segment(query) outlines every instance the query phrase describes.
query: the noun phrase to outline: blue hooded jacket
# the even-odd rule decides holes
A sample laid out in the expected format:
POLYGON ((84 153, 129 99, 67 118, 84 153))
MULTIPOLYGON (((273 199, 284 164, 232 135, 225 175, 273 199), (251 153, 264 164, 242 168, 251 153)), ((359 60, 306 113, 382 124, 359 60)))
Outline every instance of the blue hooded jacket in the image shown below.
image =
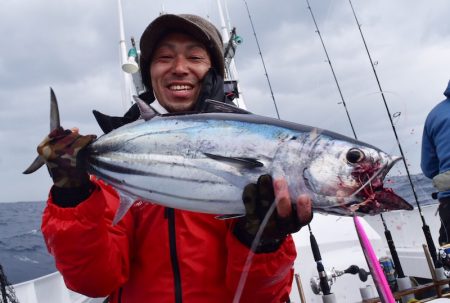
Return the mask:
MULTIPOLYGON (((425 176, 432 178, 439 174, 450 170, 450 80, 444 94, 447 98, 435 106, 428 115, 425 122, 422 141, 421 162, 421 168, 425 176)), ((450 191, 438 193, 438 198, 450 197, 450 191)))

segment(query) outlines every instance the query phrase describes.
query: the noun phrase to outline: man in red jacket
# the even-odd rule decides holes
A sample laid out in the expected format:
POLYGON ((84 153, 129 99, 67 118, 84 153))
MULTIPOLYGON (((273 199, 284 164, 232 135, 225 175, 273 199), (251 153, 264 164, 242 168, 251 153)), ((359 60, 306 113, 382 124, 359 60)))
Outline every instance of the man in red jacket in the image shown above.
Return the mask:
MULTIPOLYGON (((38 151, 45 159, 54 182, 43 217, 42 229, 49 251, 54 255, 57 267, 69 288, 77 292, 93 297, 109 296, 109 302, 137 303, 148 302, 232 302, 235 296, 240 296, 240 302, 288 302, 293 276, 293 263, 296 256, 295 247, 290 233, 295 232, 312 219, 311 202, 307 196, 302 196, 292 203, 284 179, 274 180, 268 175, 261 176, 256 184, 250 184, 244 189, 243 200, 248 214, 240 219, 219 220, 213 215, 190 212, 137 201, 117 225, 111 224, 119 203, 119 196, 115 190, 94 177, 89 177, 77 156, 79 151, 93 140, 95 136, 82 136, 76 131, 59 129, 51 132, 38 147, 38 151), (278 203, 253 253, 250 248, 263 218, 273 203, 278 203), (244 285, 239 285, 248 254, 254 254, 244 285)), ((207 111, 204 99, 210 98, 226 102, 223 91, 224 62, 222 40, 218 31, 209 21, 194 15, 168 15, 157 17, 145 30, 140 41, 141 56, 140 60, 141 74, 148 93, 141 96, 162 112, 207 111)), ((102 129, 108 131, 138 118, 137 108, 133 107, 123 118, 98 117, 102 129)))

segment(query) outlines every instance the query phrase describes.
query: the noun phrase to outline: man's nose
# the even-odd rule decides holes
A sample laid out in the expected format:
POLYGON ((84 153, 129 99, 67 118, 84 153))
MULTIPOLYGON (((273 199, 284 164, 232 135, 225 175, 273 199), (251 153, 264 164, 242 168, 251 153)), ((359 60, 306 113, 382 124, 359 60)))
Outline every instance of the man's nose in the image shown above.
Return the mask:
POLYGON ((177 74, 183 74, 188 72, 188 61, 182 56, 177 56, 174 61, 173 68, 173 72, 177 74))

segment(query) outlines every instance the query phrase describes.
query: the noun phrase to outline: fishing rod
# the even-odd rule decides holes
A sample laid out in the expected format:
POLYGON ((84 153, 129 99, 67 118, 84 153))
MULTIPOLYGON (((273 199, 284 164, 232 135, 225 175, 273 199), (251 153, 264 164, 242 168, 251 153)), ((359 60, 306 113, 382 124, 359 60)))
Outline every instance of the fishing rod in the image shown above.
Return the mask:
MULTIPOLYGON (((332 296, 325 269, 322 262, 319 246, 312 232, 312 228, 308 223, 308 227, 310 235, 310 243, 312 251, 317 267, 318 274, 320 278, 320 286, 325 297, 326 296, 332 296)), ((247 0, 243 0, 245 4, 248 15, 256 42, 259 52, 260 57, 264 68, 265 74, 269 87, 276 112, 278 119, 281 120, 277 105, 272 88, 268 74, 264 61, 260 46, 259 45, 258 39, 253 23, 248 5, 246 1, 247 0)))
POLYGON ((15 291, 13 287, 9 282, 4 272, 2 265, 0 263, 0 303, 19 303, 19 302, 16 296, 15 291))
MULTIPOLYGON (((319 276, 320 286, 322 291, 325 296, 330 295, 331 291, 330 287, 328 283, 327 277, 322 261, 318 244, 313 234, 309 225, 308 226, 310 233, 310 238, 311 248, 313 253, 314 259, 317 265, 317 269, 319 276)), ((309 1, 310 0, 306 0, 307 6, 315 26, 318 35, 322 45, 335 82, 343 105, 355 139, 357 139, 357 136, 349 113, 338 81, 332 64, 326 48, 317 23, 311 7, 309 1)))
POLYGON ((323 265, 319 247, 317 242, 312 232, 312 230, 309 224, 308 223, 308 227, 310 234, 310 242, 313 255, 315 261, 317 266, 317 270, 319 275, 320 287, 324 296, 328 296, 331 295, 331 290, 329 285, 328 282, 327 274, 323 265))
POLYGON ((247 0, 242 0, 245 4, 248 15, 253 32, 258 49, 259 53, 261 59, 265 74, 268 84, 271 94, 273 102, 276 112, 278 119, 280 119, 280 117, 277 105, 272 88, 268 74, 265 64, 261 49, 259 43, 256 33, 251 16, 248 5, 246 1, 247 0))
POLYGON ((335 82, 341 99, 343 105, 349 122, 355 139, 358 140, 355 130, 349 113, 338 81, 332 64, 330 59, 326 48, 321 34, 317 24, 316 20, 309 2, 309 0, 306 0, 307 6, 309 10, 316 29, 316 31, 319 37, 326 56, 328 64, 329 64, 335 82))
POLYGON ((409 170, 406 160, 394 123, 383 91, 371 56, 359 22, 354 8, 352 4, 351 0, 348 1, 350 5, 361 36, 362 40, 372 68, 379 90, 380 91, 385 108, 388 115, 391 126, 396 139, 397 144, 402 157, 402 159, 407 175, 420 215, 423 224, 422 228, 427 244, 430 249, 431 256, 434 264, 435 268, 439 268, 443 266, 442 265, 437 258, 436 248, 433 241, 429 226, 426 223, 421 208, 418 198, 409 170))
MULTIPOLYGON (((323 39, 317 23, 314 14, 310 5, 309 0, 305 0, 307 4, 309 10, 316 29, 316 31, 319 37, 326 56, 327 57, 327 61, 330 67, 337 87, 344 107, 347 115, 348 120, 356 140, 358 139, 348 110, 338 81, 331 61, 323 39)), ((380 214, 381 219, 385 230, 384 232, 388 245, 394 264, 398 274, 399 278, 403 278, 405 277, 392 237, 390 230, 388 229, 382 214, 380 214)))

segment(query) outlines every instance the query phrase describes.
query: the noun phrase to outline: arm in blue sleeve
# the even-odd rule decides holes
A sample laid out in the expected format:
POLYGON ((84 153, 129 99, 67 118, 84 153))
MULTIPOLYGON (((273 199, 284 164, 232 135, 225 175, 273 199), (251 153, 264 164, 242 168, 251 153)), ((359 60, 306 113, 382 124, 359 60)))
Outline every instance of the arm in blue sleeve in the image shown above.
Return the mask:
POLYGON ((432 178, 439 173, 439 160, 436 153, 435 145, 432 139, 427 130, 427 123, 425 123, 422 140, 421 161, 421 168, 425 176, 429 178, 432 178))

